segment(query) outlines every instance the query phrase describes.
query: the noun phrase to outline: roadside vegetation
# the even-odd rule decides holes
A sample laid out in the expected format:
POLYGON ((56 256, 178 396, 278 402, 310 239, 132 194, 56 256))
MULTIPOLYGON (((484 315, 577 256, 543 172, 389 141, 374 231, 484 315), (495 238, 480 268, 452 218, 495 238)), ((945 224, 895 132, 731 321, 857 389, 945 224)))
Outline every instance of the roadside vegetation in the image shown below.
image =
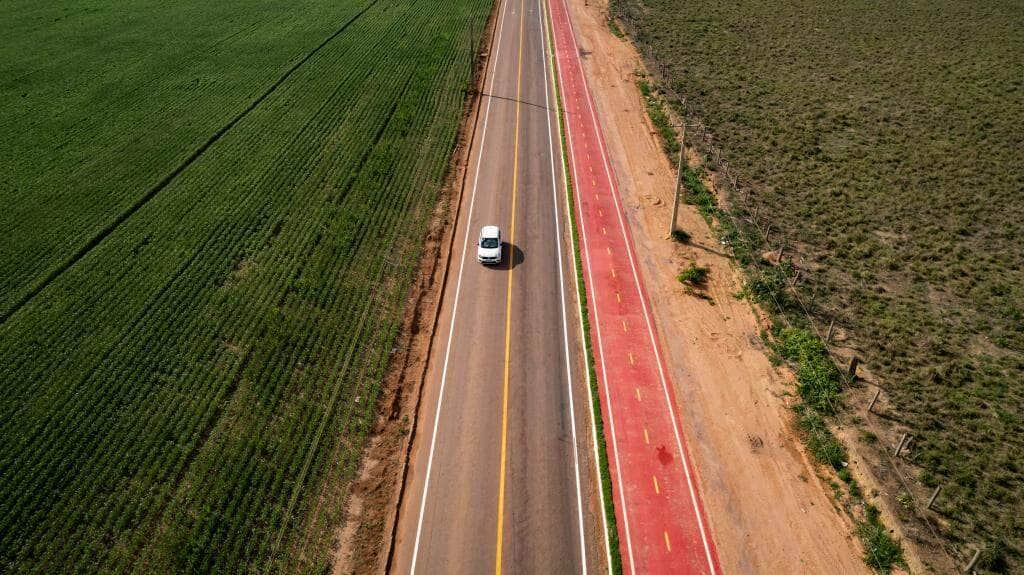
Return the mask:
POLYGON ((16 2, 5 5, 0 52, 0 201, 0 381, 0 572, 211 573, 326 572, 343 497, 333 497, 355 474, 428 224, 447 170, 490 1, 446 0, 440 3, 305 0, 287 4, 257 0, 253 3, 182 2, 103 5, 16 2))
POLYGON ((607 526, 605 534, 610 561, 608 571, 614 575, 622 575, 623 567, 616 517, 614 507, 614 497, 606 438, 604 433, 603 416, 600 401, 599 382, 596 371, 596 363, 591 333, 587 295, 576 215, 575 192, 569 160, 564 111, 558 78, 551 23, 545 18, 549 69, 556 104, 561 151, 562 167, 565 180, 569 226, 574 256, 574 268, 578 301, 591 401, 589 407, 593 422, 597 445, 599 473, 604 506, 602 510, 607 526))
MULTIPOLYGON (((843 332, 845 349, 863 359, 873 377, 885 387, 892 416, 915 433, 912 459, 918 482, 927 489, 943 486, 936 503, 941 534, 966 558, 975 547, 984 550, 977 566, 987 572, 1010 573, 1024 568, 1024 254, 1024 130, 1024 13, 1019 2, 1007 0, 984 4, 945 1, 906 6, 861 2, 770 4, 746 1, 725 5, 680 5, 669 0, 616 0, 610 10, 643 48, 660 84, 688 100, 669 102, 690 121, 702 120, 749 195, 727 198, 735 221, 755 219, 771 225, 772 245, 742 224, 720 232, 752 272, 747 293, 806 331, 805 311, 825 325, 834 320, 843 332), (779 248, 783 240, 788 254, 785 264, 764 263, 763 254, 779 248), (802 275, 798 283, 790 264, 792 259, 802 275), (787 294, 798 294, 807 311, 787 294)), ((796 363, 803 405, 821 415, 846 412, 828 366, 787 348, 783 355, 796 363)), ((894 556, 871 527, 860 533, 882 557, 894 556)), ((826 463, 835 459, 837 447, 824 440, 811 450, 826 463)), ((792 345, 793 334, 775 333, 781 346, 792 345)), ((644 95, 650 100, 654 79, 645 79, 644 95)))

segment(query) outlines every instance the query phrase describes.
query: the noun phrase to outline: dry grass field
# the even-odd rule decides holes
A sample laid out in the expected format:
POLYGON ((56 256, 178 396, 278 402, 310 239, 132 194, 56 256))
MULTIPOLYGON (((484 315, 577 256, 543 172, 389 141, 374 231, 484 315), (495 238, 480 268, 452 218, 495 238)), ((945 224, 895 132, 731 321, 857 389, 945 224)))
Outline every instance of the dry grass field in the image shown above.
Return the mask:
POLYGON ((747 183, 752 195, 741 210, 772 224, 774 238, 783 238, 803 273, 802 296, 825 326, 834 318, 846 342, 886 389, 896 417, 916 434, 911 455, 916 478, 924 487, 944 486, 937 503, 939 527, 954 547, 984 546, 983 568, 1004 574, 1024 567, 1024 300, 1024 2, 1002 0, 984 3, 941 1, 892 4, 865 1, 680 3, 667 0, 622 0, 612 5, 613 13, 628 19, 649 60, 666 65, 654 77, 688 99, 692 118, 703 119, 732 168, 747 183))

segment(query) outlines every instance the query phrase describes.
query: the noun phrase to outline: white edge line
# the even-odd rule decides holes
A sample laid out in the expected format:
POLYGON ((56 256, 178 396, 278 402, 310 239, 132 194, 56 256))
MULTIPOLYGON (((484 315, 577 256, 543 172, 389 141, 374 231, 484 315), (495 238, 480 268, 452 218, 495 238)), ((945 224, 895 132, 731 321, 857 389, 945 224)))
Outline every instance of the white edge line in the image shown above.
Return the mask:
MULTIPOLYGON (((466 216, 464 245, 462 251, 454 301, 441 378, 439 393, 433 426, 424 484, 410 569, 410 575, 415 574, 426 503, 427 499, 440 415, 442 407, 459 300, 467 250, 471 231, 470 226, 474 208, 481 163, 484 151, 490 110, 493 98, 488 96, 479 150, 468 212, 466 216)), ((509 3, 505 2, 502 7, 497 38, 495 56, 491 70, 490 84, 492 89, 500 54, 501 42, 506 10, 509 3)))
MULTIPOLYGON (((665 400, 672 420, 673 430, 688 485, 690 495, 709 567, 712 575, 716 573, 714 562, 711 553, 705 526, 703 521, 685 451, 683 449, 675 411, 669 394, 667 381, 644 294, 641 287, 630 240, 625 228, 619 191, 609 163, 607 148, 596 115, 592 97, 585 76, 581 61, 576 59, 583 81, 584 92, 587 96, 587 105, 590 109, 592 122, 599 139, 606 175, 616 196, 617 215, 631 265, 634 281, 644 314, 649 336, 657 362, 665 400)), ((578 50, 574 32, 572 36, 574 49, 578 50)), ((572 29, 572 24, 570 19, 570 29, 572 29)))
MULTIPOLYGON (((602 538, 605 550, 607 572, 611 573, 612 563, 610 541, 608 534, 608 522, 606 501, 604 496, 602 475, 600 469, 600 456, 598 444, 597 429, 590 371, 590 358, 585 348, 586 335, 583 320, 583 303, 578 280, 579 274, 575 258, 576 237, 570 233, 571 260, 573 271, 573 283, 578 312, 580 343, 584 348, 583 352, 584 366, 590 421, 594 468, 601 509, 602 528, 602 538)), ((572 211, 569 201, 569 189, 568 172, 563 170, 563 195, 565 202, 565 217, 571 217, 572 211)), ((544 54, 553 83, 555 79, 555 54, 553 45, 548 41, 547 46, 550 51, 544 54)), ((554 110, 560 140, 563 129, 561 117, 558 109, 554 110)), ((550 31, 548 13, 544 11, 545 37, 550 31)), ((563 146, 559 143, 558 154, 561 161, 560 165, 565 166, 563 146)), ((552 166, 553 175, 554 179, 554 166, 552 166)))
MULTIPOLYGON (((626 537, 628 555, 631 573, 636 573, 633 553, 628 515, 628 507, 624 493, 621 468, 617 444, 613 411, 609 405, 608 414, 617 475, 619 479, 618 483, 620 499, 622 502, 621 509, 626 537)), ((599 354, 602 366, 606 364, 603 351, 603 340, 601 336, 599 313, 595 304, 594 309, 594 331, 597 335, 599 354)), ((571 123, 566 131, 569 148, 570 163, 573 174, 574 180, 578 182, 576 166, 576 159, 573 153, 573 141, 571 123)), ((581 231, 580 235, 588 263, 589 261, 589 250, 584 219, 580 216, 579 221, 581 231)), ((597 287, 593 280, 591 266, 587 265, 586 270, 591 291, 596 301, 597 295, 597 287)), ((602 368, 601 376, 607 400, 610 401, 610 394, 607 377, 606 370, 602 368)), ((582 199, 580 193, 575 194, 578 211, 582 209, 582 199)), ((558 69, 559 77, 562 78, 562 70, 559 65, 558 69)), ((568 6, 563 5, 568 20, 568 6)), ((563 78, 562 85, 566 85, 563 78)))
POLYGON ((573 388, 572 363, 568 333, 568 325, 565 298, 565 283, 562 258, 563 254, 561 238, 560 217, 558 209, 557 182, 554 159, 555 155, 552 132, 548 69, 548 47, 546 39, 547 33, 545 13, 542 0, 538 0, 538 21, 541 28, 541 43, 544 66, 545 102, 551 173, 553 213, 557 242, 557 258, 560 290, 559 291, 566 365, 567 387, 569 398, 569 410, 571 425, 579 531, 579 537, 582 573, 586 575, 588 571, 581 485, 573 388))

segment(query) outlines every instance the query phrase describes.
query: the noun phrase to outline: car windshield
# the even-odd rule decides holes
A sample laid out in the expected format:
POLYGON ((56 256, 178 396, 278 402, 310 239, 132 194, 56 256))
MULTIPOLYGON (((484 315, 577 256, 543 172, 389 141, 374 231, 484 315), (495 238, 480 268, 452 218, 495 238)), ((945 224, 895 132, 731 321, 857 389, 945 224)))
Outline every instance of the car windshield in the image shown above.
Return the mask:
POLYGON ((496 248, 500 246, 500 241, 496 238, 482 238, 480 243, 480 247, 487 249, 491 249, 496 248))

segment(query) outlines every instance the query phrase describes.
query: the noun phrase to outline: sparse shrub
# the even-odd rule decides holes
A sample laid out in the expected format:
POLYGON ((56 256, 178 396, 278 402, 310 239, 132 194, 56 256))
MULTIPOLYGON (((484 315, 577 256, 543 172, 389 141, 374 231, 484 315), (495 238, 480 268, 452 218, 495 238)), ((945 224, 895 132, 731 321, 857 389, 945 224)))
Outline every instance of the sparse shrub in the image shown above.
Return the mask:
POLYGON ((706 283, 709 272, 709 268, 704 266, 700 266, 695 263, 692 263, 679 274, 677 278, 681 283, 685 283, 695 287, 701 287, 706 283))
POLYGON ((785 328, 778 332, 776 349, 784 358, 797 363, 797 388, 803 400, 822 414, 834 414, 839 405, 839 394, 841 390, 841 374, 832 361, 823 343, 810 331, 800 328, 785 328))
POLYGON ((804 409, 799 421, 799 426, 806 436, 806 444, 809 450, 816 460, 837 470, 844 470, 843 463, 846 457, 845 449, 839 441, 833 435, 820 415, 812 410, 804 409))
MULTIPOLYGON (((943 4, 949 9, 908 11, 883 3, 824 1, 809 13, 803 5, 770 3, 696 4, 683 11, 673 0, 616 0, 616 13, 635 22, 644 55, 667 65, 665 81, 687 101, 675 111, 705 123, 713 144, 727 154, 731 173, 745 183, 743 198, 729 197, 742 237, 720 233, 751 275, 745 294, 772 312, 790 313, 796 322, 804 313, 778 272, 756 266, 766 246, 747 220, 772 221, 772 237, 790 240, 802 261, 814 263, 813 281, 797 287, 804 303, 822 326, 834 317, 886 388, 899 417, 922 434, 920 448, 931 452, 921 461, 928 485, 963 485, 958 512, 950 517, 950 533, 974 541, 1018 529, 1024 506, 1002 502, 1004 491, 984 488, 1004 470, 1012 474, 999 485, 1011 493, 1024 493, 1024 434, 1019 433, 1024 403, 1019 373, 1024 372, 1024 229, 1019 126, 1024 113, 1020 68, 1024 15, 1013 2, 943 4), (963 32, 965 26, 985 41, 962 43, 944 41, 963 32), (936 364, 957 366, 933 380, 921 372, 936 364), (795 21, 812 23, 815 34, 791 34, 795 21), (981 400, 994 407, 981 414, 970 408, 981 400), (874 57, 913 52, 914 59, 874 57), (954 391, 962 397, 955 403, 946 400, 954 391), (978 478, 973 489, 963 472, 978 478), (991 445, 1006 453, 995 457, 991 445)), ((1009 539, 1011 572, 1024 572, 1024 537, 1009 539)), ((713 219, 722 221, 720 202, 713 219)))

